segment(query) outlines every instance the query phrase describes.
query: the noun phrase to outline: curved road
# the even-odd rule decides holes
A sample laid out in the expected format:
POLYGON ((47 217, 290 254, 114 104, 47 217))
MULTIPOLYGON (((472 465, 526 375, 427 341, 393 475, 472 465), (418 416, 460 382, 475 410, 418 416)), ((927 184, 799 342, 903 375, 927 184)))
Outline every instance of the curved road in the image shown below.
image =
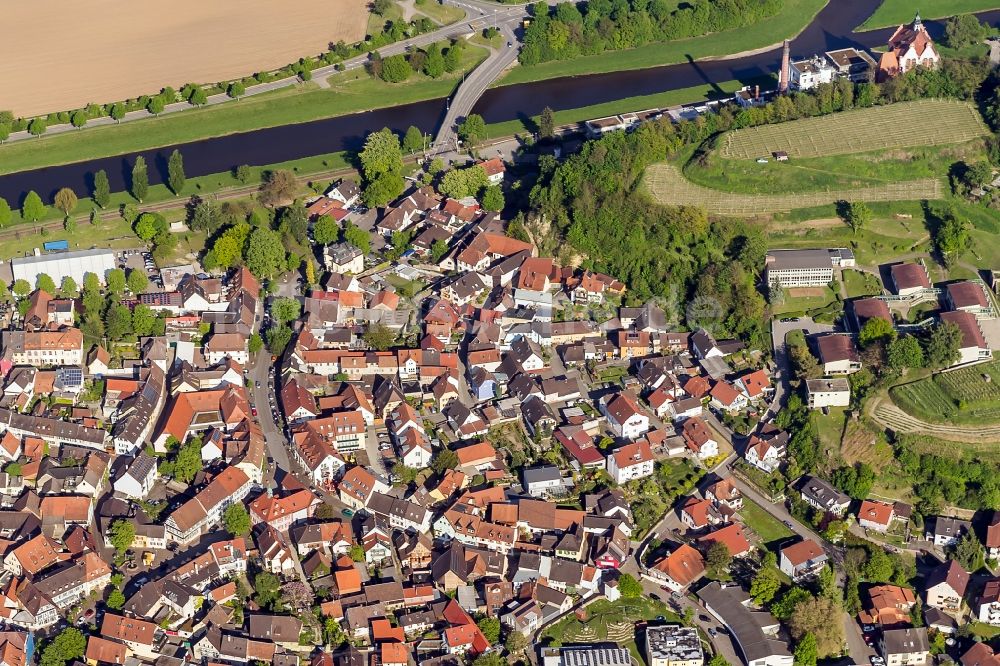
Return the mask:
MULTIPOLYGON (((83 197, 91 192, 93 173, 100 169, 107 170, 113 191, 125 190, 135 155, 142 154, 150 165, 150 181, 154 184, 166 181, 166 158, 175 147, 183 152, 189 177, 225 171, 239 164, 269 164, 325 153, 358 149, 369 131, 384 126, 401 131, 412 124, 426 131, 435 131, 445 117, 445 100, 433 100, 311 122, 264 129, 124 155, 0 176, 0 195, 18 208, 27 190, 34 190, 50 201, 56 190, 66 185, 83 197)), ((777 49, 764 53, 724 60, 706 60, 638 70, 555 79, 534 83, 488 89, 473 109, 491 123, 539 114, 546 105, 556 110, 572 108, 721 81, 744 80, 776 71, 781 53, 777 49)), ((853 28, 865 20, 879 4, 879 0, 832 0, 793 42, 792 53, 796 57, 851 45, 872 46, 884 43, 888 30, 854 33, 853 28)), ((455 4, 480 6, 484 0, 451 0, 455 4)), ((980 15, 986 20, 997 21, 1000 11, 980 15)), ((494 17, 485 14, 477 20, 489 25, 494 17)), ((926 22, 933 34, 941 25, 926 22)), ((39 150, 44 148, 44 139, 39 139, 39 150)))

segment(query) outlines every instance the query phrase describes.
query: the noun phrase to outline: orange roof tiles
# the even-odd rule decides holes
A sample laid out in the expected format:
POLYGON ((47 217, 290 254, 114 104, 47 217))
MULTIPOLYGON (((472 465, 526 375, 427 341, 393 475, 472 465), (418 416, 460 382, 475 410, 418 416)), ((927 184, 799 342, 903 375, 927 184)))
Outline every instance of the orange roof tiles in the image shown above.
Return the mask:
POLYGON ((683 544, 656 564, 654 568, 666 574, 680 586, 685 587, 699 578, 705 572, 705 563, 699 552, 689 545, 683 544))

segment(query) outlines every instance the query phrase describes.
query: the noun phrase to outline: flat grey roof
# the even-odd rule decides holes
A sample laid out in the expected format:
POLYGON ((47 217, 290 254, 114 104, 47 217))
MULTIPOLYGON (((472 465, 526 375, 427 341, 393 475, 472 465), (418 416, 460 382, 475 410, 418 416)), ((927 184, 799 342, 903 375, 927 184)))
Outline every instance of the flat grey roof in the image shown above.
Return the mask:
POLYGON ((831 254, 828 249, 794 249, 792 250, 772 250, 767 253, 766 266, 770 270, 821 268, 832 267, 831 254))
POLYGON ((700 589, 697 594, 705 602, 706 606, 726 624, 741 650, 747 663, 773 656, 791 656, 787 644, 783 641, 766 635, 757 616, 770 617, 773 624, 778 622, 766 613, 752 613, 743 603, 749 596, 739 587, 722 588, 717 581, 700 589))

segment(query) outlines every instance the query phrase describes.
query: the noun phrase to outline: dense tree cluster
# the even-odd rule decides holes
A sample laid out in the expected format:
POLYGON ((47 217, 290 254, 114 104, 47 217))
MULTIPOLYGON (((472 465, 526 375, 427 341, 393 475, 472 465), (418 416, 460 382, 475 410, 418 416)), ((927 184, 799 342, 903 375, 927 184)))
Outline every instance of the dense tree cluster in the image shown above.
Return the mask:
POLYGON ((519 56, 520 62, 525 65, 597 54, 610 50, 630 49, 654 42, 673 40, 743 27, 776 14, 782 7, 782 0, 729 0, 725 2, 698 0, 678 4, 662 0, 593 0, 581 5, 570 2, 562 2, 551 9, 544 1, 533 5, 534 20, 525 31, 524 45, 519 56))
POLYGON ((725 219, 710 222, 702 209, 659 206, 652 202, 638 184, 647 165, 664 159, 683 145, 688 127, 659 122, 646 124, 633 133, 616 133, 586 144, 581 152, 557 166, 554 161, 542 159, 540 181, 530 194, 535 215, 552 222, 569 244, 587 256, 584 266, 621 277, 629 285, 631 299, 639 302, 654 296, 673 300, 674 316, 679 316, 680 300, 689 302, 685 314, 689 327, 709 326, 719 335, 735 335, 763 348, 767 341, 763 327, 765 303, 755 286, 767 244, 759 229, 742 221, 725 219))
POLYGON ((895 445, 895 456, 903 472, 905 481, 911 484, 917 499, 916 508, 923 515, 935 515, 945 505, 970 509, 1000 510, 1000 466, 991 461, 970 456, 960 457, 950 457, 924 452, 929 448, 920 437, 913 435, 900 435, 895 445))

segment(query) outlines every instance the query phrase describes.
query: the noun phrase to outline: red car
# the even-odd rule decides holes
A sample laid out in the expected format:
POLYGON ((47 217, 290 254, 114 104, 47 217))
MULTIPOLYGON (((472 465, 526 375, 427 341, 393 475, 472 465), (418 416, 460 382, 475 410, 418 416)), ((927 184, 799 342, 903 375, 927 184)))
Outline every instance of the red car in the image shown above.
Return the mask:
POLYGON ((252 407, 251 409, 252 413, 252 416, 257 417, 258 415, 258 413, 256 407, 252 407))

